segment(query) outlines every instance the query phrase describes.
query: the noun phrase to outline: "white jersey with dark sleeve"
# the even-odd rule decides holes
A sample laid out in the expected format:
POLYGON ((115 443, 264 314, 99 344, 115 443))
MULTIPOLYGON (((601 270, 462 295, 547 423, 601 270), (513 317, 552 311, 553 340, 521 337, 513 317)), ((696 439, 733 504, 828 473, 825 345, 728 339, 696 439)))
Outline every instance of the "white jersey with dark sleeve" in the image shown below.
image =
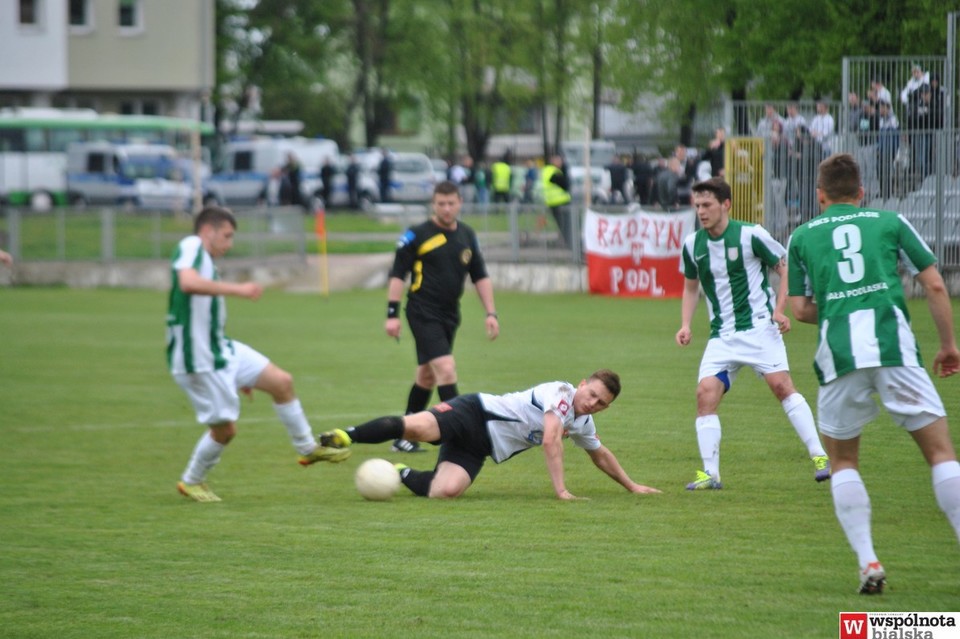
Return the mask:
POLYGON ((479 397, 487 417, 486 423, 492 445, 491 457, 496 463, 500 463, 525 450, 542 444, 544 433, 544 415, 552 412, 561 420, 564 437, 569 437, 577 447, 587 450, 600 449, 601 444, 591 415, 574 417, 573 399, 576 388, 571 383, 557 381, 540 384, 528 390, 502 395, 480 393, 479 397))

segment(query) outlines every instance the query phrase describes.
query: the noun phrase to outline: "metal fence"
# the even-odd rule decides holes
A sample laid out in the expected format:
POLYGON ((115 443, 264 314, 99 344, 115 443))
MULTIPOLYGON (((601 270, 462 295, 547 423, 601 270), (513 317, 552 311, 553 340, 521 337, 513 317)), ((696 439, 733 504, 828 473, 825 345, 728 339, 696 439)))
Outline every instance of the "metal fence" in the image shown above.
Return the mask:
MULTIPOLYGON (((91 261, 108 262, 128 260, 169 259, 178 242, 192 231, 192 216, 164 211, 133 211, 109 208, 79 210, 63 207, 41 212, 19 207, 0 208, 0 246, 9 251, 17 261, 91 261)), ((307 238, 301 209, 275 208, 235 210, 242 233, 237 233, 231 255, 237 257, 261 257, 278 254, 294 254, 305 257, 307 238)))

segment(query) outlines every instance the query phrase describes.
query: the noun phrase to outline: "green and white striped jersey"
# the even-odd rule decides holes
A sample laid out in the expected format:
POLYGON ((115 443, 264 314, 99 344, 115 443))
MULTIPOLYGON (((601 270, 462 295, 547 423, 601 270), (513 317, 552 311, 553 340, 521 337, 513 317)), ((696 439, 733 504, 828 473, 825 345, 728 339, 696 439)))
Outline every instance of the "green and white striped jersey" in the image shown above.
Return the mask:
POLYGON ((771 323, 776 296, 769 284, 767 276, 768 268, 775 266, 785 255, 785 248, 759 225, 730 220, 723 234, 715 239, 702 228, 685 237, 682 251, 681 271, 687 279, 699 279, 705 296, 710 320, 711 338, 724 334, 756 328, 771 323))
POLYGON ((204 249, 199 236, 191 235, 180 241, 172 257, 172 285, 169 296, 167 319, 167 359, 170 370, 173 374, 208 372, 225 368, 233 352, 233 344, 224 334, 227 312, 223 296, 195 295, 184 293, 180 287, 178 271, 189 268, 196 270, 200 276, 212 280, 219 279, 217 269, 209 253, 204 249))
POLYGON ((901 262, 912 275, 936 263, 935 256, 910 223, 901 215, 895 212, 864 209, 848 204, 834 204, 819 216, 799 227, 791 236, 788 254, 788 274, 789 295, 811 297, 817 302, 819 339, 814 368, 822 385, 857 369, 885 366, 923 367, 919 349, 911 327, 898 267, 901 262))

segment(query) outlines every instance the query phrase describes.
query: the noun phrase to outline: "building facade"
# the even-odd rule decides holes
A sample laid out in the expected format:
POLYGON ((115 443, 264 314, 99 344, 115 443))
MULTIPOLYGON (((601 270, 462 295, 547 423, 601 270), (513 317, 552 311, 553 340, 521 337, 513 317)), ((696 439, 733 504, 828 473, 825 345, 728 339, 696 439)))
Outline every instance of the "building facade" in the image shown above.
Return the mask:
POLYGON ((0 106, 78 107, 125 114, 162 115, 206 119, 206 106, 215 82, 215 0, 0 0, 0 106))

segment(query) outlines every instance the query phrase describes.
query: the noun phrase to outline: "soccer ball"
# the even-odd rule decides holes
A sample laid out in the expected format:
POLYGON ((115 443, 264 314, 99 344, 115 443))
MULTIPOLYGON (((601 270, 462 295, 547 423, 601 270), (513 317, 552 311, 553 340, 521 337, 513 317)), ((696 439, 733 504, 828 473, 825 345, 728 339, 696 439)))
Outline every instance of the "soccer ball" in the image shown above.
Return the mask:
POLYGON ((401 483, 400 476, 393 464, 384 459, 369 459, 359 466, 355 474, 355 484, 358 491, 364 499, 372 501, 385 501, 390 499, 397 491, 401 483))

